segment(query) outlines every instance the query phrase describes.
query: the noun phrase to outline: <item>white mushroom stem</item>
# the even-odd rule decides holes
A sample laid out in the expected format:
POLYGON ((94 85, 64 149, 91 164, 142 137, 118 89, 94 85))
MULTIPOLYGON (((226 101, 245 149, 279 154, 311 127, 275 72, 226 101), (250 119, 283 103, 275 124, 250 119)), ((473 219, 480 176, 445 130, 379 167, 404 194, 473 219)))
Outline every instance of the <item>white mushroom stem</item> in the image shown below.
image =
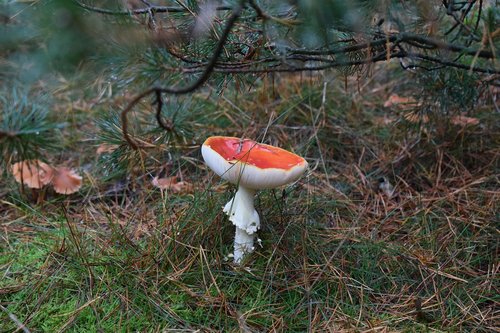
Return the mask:
POLYGON ((245 254, 251 253, 254 249, 254 235, 260 226, 260 219, 258 214, 254 207, 254 200, 255 190, 246 188, 240 185, 233 199, 230 200, 225 206, 223 210, 229 217, 229 219, 236 227, 234 246, 234 262, 240 264, 245 254))

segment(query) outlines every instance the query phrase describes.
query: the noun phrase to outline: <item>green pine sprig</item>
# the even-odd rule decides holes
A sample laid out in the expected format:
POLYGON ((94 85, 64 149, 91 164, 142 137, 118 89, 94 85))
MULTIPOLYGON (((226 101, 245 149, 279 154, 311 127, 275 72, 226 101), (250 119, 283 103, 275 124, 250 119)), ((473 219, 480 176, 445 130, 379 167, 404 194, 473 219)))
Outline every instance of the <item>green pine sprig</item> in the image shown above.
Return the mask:
POLYGON ((55 150, 60 144, 59 130, 64 127, 64 123, 58 123, 50 114, 49 102, 47 96, 39 96, 35 97, 25 89, 22 89, 15 87, 1 89, 0 96, 0 141, 0 166, 4 167, 7 165, 16 161, 42 157, 46 151, 55 150))

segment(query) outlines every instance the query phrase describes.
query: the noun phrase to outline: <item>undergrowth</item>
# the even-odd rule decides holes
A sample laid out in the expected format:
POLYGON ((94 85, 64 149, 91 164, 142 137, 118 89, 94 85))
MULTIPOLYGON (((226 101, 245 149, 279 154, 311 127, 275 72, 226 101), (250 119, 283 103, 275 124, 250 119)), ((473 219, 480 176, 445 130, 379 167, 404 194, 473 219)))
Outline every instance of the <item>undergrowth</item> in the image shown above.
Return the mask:
POLYGON ((71 122, 62 131, 66 151, 57 154, 45 153, 44 159, 67 159, 85 175, 85 187, 66 199, 49 192, 45 201, 36 205, 28 195, 21 193, 7 172, 2 177, 0 209, 0 332, 20 331, 19 322, 34 332, 207 331, 355 332, 370 331, 412 332, 447 331, 482 332, 498 331, 499 300, 498 263, 499 178, 498 171, 498 122, 487 87, 479 88, 466 109, 447 99, 446 112, 438 113, 440 99, 418 98, 425 86, 407 87, 393 69, 375 72, 365 86, 353 81, 345 91, 344 82, 326 76, 286 75, 274 79, 262 78, 238 91, 226 91, 220 96, 209 88, 186 99, 169 100, 163 115, 172 127, 170 131, 158 131, 149 101, 145 101, 130 117, 133 139, 149 146, 136 152, 123 141, 118 114, 129 96, 102 93, 109 87, 98 82, 88 90, 99 97, 80 96, 79 102, 66 98, 67 89, 53 96, 71 114, 59 113, 59 120, 71 122), (233 135, 252 138, 289 149, 306 158, 310 167, 303 179, 283 189, 260 191, 255 202, 263 223, 259 235, 263 244, 238 267, 230 258, 234 228, 220 209, 235 190, 205 167, 198 147, 209 135, 233 135), (155 177, 175 177, 193 185, 178 192, 156 189, 150 182, 155 177), (417 98, 413 106, 382 106, 391 93, 417 98), (472 124, 456 124, 451 121, 463 111, 479 122, 472 124), (395 193, 388 195, 379 189, 381 177, 392 184, 395 193))

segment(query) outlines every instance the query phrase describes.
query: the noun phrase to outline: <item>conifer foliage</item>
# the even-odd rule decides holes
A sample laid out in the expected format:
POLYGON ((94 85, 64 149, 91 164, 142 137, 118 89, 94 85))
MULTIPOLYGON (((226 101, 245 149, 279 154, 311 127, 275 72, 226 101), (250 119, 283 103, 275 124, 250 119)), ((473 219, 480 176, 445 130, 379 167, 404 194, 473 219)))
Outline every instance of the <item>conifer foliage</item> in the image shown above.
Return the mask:
POLYGON ((54 120, 50 113, 49 100, 47 96, 31 94, 25 90, 14 85, 9 88, 3 89, 0 93, 0 153, 2 158, 0 158, 0 166, 5 171, 14 161, 27 160, 44 156, 45 153, 55 150, 60 144, 59 130, 65 125, 54 120))
MULTIPOLYGON (((251 84, 256 77, 278 72, 310 72, 316 70, 338 69, 342 75, 370 75, 374 63, 397 59, 405 70, 426 73, 448 68, 495 77, 500 73, 497 62, 500 39, 499 23, 500 11, 493 0, 458 1, 454 0, 408 1, 382 0, 367 1, 363 0, 347 1, 334 0, 264 1, 250 0, 187 2, 163 0, 152 1, 126 0, 105 1, 99 0, 54 0, 31 3, 13 1, 0 7, 4 21, 0 42, 5 53, 19 66, 35 65, 36 70, 20 75, 27 80, 37 79, 48 69, 69 70, 84 61, 97 58, 106 59, 100 63, 121 86, 136 82, 145 88, 142 92, 134 88, 136 96, 124 111, 123 116, 125 137, 131 146, 137 148, 137 144, 127 134, 126 114, 146 96, 157 105, 158 126, 166 128, 160 117, 163 95, 173 95, 193 92, 210 79, 222 90, 231 80, 241 85, 251 84), (31 61, 19 56, 19 43, 31 50, 31 61), (28 21, 17 17, 30 17, 28 21)), ((445 85, 453 86, 459 82, 450 79, 445 85)))
POLYGON ((499 277, 498 253, 499 169, 499 1, 473 0, 0 0, 0 332, 151 332, 327 332, 489 332, 498 331, 499 277), (215 176, 205 165, 199 148, 208 136, 242 137, 282 147, 304 157, 310 166, 302 178, 284 188, 260 191, 253 204, 263 222, 254 251, 238 266, 230 258, 235 227, 221 210, 236 188, 215 176))

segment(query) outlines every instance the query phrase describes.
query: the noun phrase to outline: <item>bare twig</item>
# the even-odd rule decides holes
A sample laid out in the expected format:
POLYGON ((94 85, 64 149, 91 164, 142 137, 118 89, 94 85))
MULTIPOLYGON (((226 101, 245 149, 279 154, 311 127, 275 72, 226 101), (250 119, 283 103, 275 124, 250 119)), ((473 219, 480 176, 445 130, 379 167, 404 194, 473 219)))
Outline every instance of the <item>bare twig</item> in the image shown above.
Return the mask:
MULTIPOLYGON (((299 57, 291 55, 281 59, 275 58, 269 58, 247 63, 219 63, 214 67, 213 72, 231 74, 240 74, 284 72, 303 72, 318 71, 347 66, 356 66, 369 64, 384 61, 395 58, 407 58, 415 60, 422 60, 448 67, 452 67, 466 70, 470 70, 470 66, 421 53, 414 52, 410 53, 402 50, 394 53, 384 52, 375 56, 363 59, 358 59, 346 61, 339 61, 326 58, 316 57, 299 57), (291 66, 286 63, 290 60, 300 61, 306 63, 316 62, 316 65, 300 66, 291 66)), ((201 72, 201 67, 197 65, 187 68, 167 68, 173 71, 179 71, 184 74, 201 72)), ((471 71, 479 73, 500 74, 500 70, 490 68, 474 67, 471 71)), ((411 65, 410 68, 424 68, 427 70, 433 70, 438 68, 426 68, 420 65, 411 65)))
POLYGON ((155 93, 156 95, 156 99, 155 103, 157 106, 156 116, 157 122, 160 126, 162 128, 166 130, 171 131, 173 130, 173 124, 169 124, 165 122, 161 116, 161 113, 163 105, 162 95, 160 91, 156 89, 155 93))
POLYGON ((429 49, 435 49, 446 50, 454 52, 458 52, 464 54, 474 56, 477 54, 480 58, 492 59, 496 56, 493 52, 485 50, 478 51, 477 49, 469 48, 459 45, 447 43, 443 41, 428 37, 407 33, 398 33, 400 34, 389 35, 373 41, 356 44, 341 48, 321 50, 311 50, 289 49, 289 52, 297 54, 316 55, 328 55, 339 54, 357 51, 365 49, 369 47, 375 47, 384 45, 387 43, 407 43, 417 47, 429 49))
MULTIPOLYGON (((88 5, 77 0, 73 0, 76 5, 84 9, 101 14, 108 15, 124 15, 139 14, 162 13, 185 13, 189 11, 183 7, 165 6, 160 6, 148 4, 146 7, 138 9, 122 11, 112 10, 105 9, 88 5)), ((232 10, 232 7, 226 6, 218 6, 216 10, 225 11, 232 10)))

